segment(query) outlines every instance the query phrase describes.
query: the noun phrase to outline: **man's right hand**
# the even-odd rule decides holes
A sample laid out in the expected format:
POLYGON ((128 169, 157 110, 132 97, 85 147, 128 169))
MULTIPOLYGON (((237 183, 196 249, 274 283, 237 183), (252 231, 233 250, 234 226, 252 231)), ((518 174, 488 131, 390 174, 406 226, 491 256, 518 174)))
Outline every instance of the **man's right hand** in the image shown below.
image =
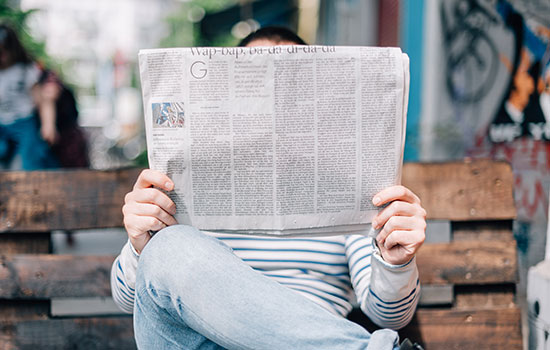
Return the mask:
POLYGON ((171 191, 174 187, 174 183, 169 177, 164 174, 154 170, 146 169, 139 176, 134 186, 132 191, 125 196, 125 203, 122 209, 124 217, 124 223, 130 242, 137 252, 140 253, 151 238, 149 231, 157 231, 171 225, 178 224, 173 216, 176 212, 176 207, 172 200, 164 193, 160 189, 171 191))

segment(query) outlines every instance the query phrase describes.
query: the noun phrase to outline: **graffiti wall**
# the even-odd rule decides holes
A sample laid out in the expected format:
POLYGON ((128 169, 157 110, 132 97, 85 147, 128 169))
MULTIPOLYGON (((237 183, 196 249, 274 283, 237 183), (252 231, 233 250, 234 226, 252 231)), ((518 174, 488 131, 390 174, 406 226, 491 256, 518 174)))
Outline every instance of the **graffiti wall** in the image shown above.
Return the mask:
POLYGON ((518 216, 514 231, 520 250, 523 284, 526 268, 544 259, 548 213, 548 197, 550 186, 550 0, 526 0, 522 1, 506 0, 441 0, 431 4, 432 16, 428 28, 438 28, 435 48, 428 53, 424 70, 432 69, 431 75, 432 85, 428 84, 430 99, 424 100, 423 104, 433 103, 435 107, 426 109, 427 113, 422 132, 427 135, 427 143, 423 148, 422 160, 443 160, 470 157, 476 158, 485 157, 507 160, 512 164, 515 175, 515 194, 518 216))

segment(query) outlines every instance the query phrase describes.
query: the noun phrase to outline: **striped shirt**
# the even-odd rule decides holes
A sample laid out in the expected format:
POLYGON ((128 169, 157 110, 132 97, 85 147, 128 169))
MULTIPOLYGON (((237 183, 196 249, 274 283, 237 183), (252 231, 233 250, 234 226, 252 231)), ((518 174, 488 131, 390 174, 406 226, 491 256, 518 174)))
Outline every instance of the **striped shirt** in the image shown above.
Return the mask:
MULTIPOLYGON (((357 235, 321 237, 265 237, 205 232, 206 234, 216 237, 231 247, 236 255, 256 270, 299 293, 337 315, 346 316, 357 302, 365 314, 374 322, 382 327, 398 329, 404 326, 411 320, 419 298, 420 289, 415 259, 404 265, 396 266, 384 262, 370 237, 357 235)), ((111 279, 113 298, 122 310, 131 313, 133 309, 135 279, 138 256, 128 242, 113 264, 111 279)))

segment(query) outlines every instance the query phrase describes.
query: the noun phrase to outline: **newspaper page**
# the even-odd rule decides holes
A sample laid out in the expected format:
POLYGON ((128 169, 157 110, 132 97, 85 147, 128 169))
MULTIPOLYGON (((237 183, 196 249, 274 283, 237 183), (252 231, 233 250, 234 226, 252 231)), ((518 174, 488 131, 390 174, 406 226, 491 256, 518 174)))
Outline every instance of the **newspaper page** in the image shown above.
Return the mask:
POLYGON ((270 235, 347 234, 365 231, 378 210, 371 202, 374 195, 383 188, 400 183, 404 143, 409 81, 408 57, 397 48, 286 45, 267 47, 207 47, 140 50, 139 57, 149 161, 150 167, 167 174, 175 183, 175 190, 169 193, 177 208, 176 220, 203 230, 270 235))

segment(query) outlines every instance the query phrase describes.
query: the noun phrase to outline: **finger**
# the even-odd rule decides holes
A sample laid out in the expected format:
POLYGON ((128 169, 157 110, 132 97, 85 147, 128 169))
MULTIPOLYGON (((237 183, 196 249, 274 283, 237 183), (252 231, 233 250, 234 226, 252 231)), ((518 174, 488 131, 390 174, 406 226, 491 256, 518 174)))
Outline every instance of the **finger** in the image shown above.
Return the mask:
POLYGON ((147 203, 152 204, 158 206, 167 212, 173 215, 176 213, 176 207, 174 203, 166 194, 159 190, 155 188, 145 188, 134 190, 126 195, 125 200, 125 204, 130 204, 134 202, 141 203, 147 203))
POLYGON ((405 246, 406 246, 405 241, 407 239, 407 235, 410 234, 410 231, 393 231, 386 239, 383 245, 388 250, 392 249, 393 247, 398 245, 405 246))
POLYGON ((149 216, 129 215, 124 218, 124 224, 130 238, 137 240, 142 240, 144 235, 149 235, 148 231, 158 231, 168 226, 160 220, 154 217, 149 216))
POLYGON ((165 190, 170 192, 174 188, 174 184, 172 180, 166 175, 158 171, 150 169, 144 169, 140 174, 134 186, 134 189, 140 189, 152 187, 154 186, 165 190))
POLYGON ((141 216, 142 221, 147 225, 147 232, 150 231, 158 231, 168 226, 165 223, 158 219, 154 217, 148 216, 141 216))
POLYGON ((424 241, 425 237, 423 232, 416 230, 410 231, 396 230, 391 233, 387 238, 384 243, 384 247, 389 250, 396 246, 402 246, 411 255, 415 254, 418 249, 424 241))
POLYGON ((147 216, 154 217, 161 221, 168 226, 177 224, 176 219, 169 213, 164 210, 160 207, 156 205, 147 203, 132 202, 124 207, 123 211, 126 215, 147 216))
POLYGON ((379 206, 383 205, 389 202, 399 200, 411 203, 416 203, 420 204, 420 199, 409 189, 405 187, 400 185, 392 186, 386 188, 375 195, 372 201, 374 205, 379 206))
POLYGON ((416 230, 421 230, 425 226, 425 222, 415 217, 399 216, 393 216, 385 223, 382 229, 379 233, 376 239, 380 244, 384 244, 387 237, 394 231, 401 230, 405 231, 416 230))
POLYGON ((425 220, 426 215, 426 211, 418 204, 414 204, 407 202, 399 201, 395 201, 391 203, 373 218, 372 223, 373 227, 377 229, 381 227, 393 216, 417 216, 425 220))

